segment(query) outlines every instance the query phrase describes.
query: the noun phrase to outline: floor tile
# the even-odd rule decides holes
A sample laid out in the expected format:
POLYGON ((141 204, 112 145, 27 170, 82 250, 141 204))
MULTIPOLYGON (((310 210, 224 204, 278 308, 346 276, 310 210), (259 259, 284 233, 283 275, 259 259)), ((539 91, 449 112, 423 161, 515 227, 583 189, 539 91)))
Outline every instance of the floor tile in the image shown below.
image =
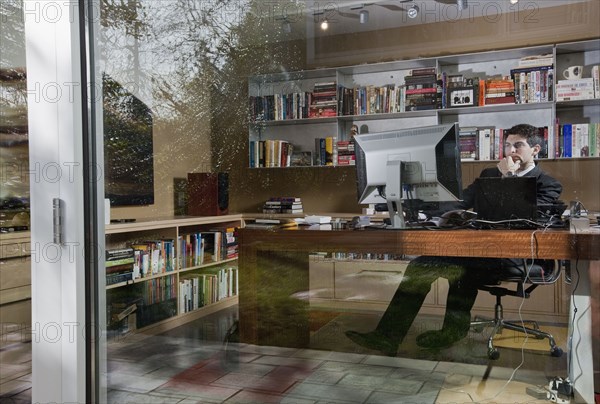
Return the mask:
POLYGON ((362 389, 349 386, 327 385, 305 382, 297 385, 286 395, 291 398, 292 397, 309 398, 323 400, 338 400, 351 403, 363 403, 372 392, 374 390, 368 389, 362 389))

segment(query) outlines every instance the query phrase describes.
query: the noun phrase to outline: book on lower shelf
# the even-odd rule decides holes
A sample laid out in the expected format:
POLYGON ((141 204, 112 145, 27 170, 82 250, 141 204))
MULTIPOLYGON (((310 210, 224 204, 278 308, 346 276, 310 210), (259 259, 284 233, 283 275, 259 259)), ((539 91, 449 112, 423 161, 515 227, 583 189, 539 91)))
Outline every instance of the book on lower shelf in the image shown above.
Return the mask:
POLYGON ((356 165, 355 144, 353 140, 347 141, 337 141, 337 166, 352 166, 356 165))
POLYGON ((122 287, 108 290, 106 295, 108 329, 122 333, 142 328, 177 315, 177 295, 176 278, 174 274, 127 285, 122 287))
POLYGON ((179 282, 179 305, 178 310, 179 314, 187 313, 229 297, 232 297, 238 294, 238 270, 234 267, 220 268, 210 273, 193 274, 189 273, 181 276, 179 282))
POLYGON ((476 127, 460 127, 459 136, 459 145, 460 155, 461 161, 472 161, 476 160, 477 156, 477 150, 478 136, 476 127))
POLYGON ((107 249, 105 253, 105 262, 106 284, 107 286, 124 282, 128 282, 140 277, 139 267, 135 266, 135 261, 134 250, 131 248, 122 248, 118 249, 107 249))
POLYGON ((556 157, 600 157, 600 123, 565 123, 556 125, 557 136, 554 143, 555 147, 554 153, 556 157))
POLYGON ((136 272, 139 271, 140 277, 143 278, 149 276, 171 272, 175 270, 175 240, 171 239, 162 239, 158 240, 149 240, 131 244, 130 246, 134 251, 136 272))
POLYGON ((337 137, 333 136, 329 136, 325 137, 321 137, 315 138, 315 155, 314 157, 315 165, 320 166, 331 166, 336 165, 337 161, 338 152, 337 147, 337 137))

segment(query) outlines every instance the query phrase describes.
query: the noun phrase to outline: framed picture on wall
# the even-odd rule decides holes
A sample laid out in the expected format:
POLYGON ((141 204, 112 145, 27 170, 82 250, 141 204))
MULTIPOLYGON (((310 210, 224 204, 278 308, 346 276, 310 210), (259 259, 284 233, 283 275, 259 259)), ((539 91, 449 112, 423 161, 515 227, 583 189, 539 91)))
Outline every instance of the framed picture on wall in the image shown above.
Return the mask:
POLYGON ((477 98, 477 93, 475 87, 460 87, 456 88, 448 89, 448 103, 449 107, 465 107, 478 105, 477 98))
POLYGON ((291 158, 290 165, 293 166, 312 166, 313 164, 313 153, 310 151, 293 151, 291 158))

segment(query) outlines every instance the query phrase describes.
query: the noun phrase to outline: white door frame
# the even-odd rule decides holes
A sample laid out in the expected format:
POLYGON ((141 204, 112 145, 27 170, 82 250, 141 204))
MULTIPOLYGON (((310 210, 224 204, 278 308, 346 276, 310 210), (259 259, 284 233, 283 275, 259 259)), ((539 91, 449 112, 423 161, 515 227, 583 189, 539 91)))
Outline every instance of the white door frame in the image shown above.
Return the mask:
MULTIPOLYGON (((80 5, 85 1, 69 0, 54 1, 42 0, 24 0, 27 75, 31 208, 32 335, 32 402, 86 402, 86 377, 87 373, 86 344, 92 337, 93 324, 86 324, 86 263, 89 259, 84 251, 85 220, 97 220, 104 224, 103 209, 98 212, 98 216, 90 218, 85 216, 84 191, 89 188, 88 180, 84 180, 83 135, 85 131, 83 116, 89 105, 82 90, 80 18, 80 5), (53 202, 59 198, 63 206, 60 218, 53 219, 53 202), (58 243, 55 226, 60 221, 62 241, 58 243)), ((98 178, 97 187, 103 189, 103 180, 98 178)))

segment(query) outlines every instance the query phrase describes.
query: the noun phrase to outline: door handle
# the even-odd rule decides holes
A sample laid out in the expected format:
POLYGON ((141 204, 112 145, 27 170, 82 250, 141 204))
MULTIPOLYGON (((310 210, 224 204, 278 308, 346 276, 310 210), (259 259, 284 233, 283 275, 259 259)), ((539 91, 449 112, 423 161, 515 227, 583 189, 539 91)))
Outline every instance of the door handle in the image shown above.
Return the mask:
POLYGON ((62 245, 64 240, 63 239, 63 212, 64 202, 59 198, 53 198, 53 242, 58 245, 62 245))

